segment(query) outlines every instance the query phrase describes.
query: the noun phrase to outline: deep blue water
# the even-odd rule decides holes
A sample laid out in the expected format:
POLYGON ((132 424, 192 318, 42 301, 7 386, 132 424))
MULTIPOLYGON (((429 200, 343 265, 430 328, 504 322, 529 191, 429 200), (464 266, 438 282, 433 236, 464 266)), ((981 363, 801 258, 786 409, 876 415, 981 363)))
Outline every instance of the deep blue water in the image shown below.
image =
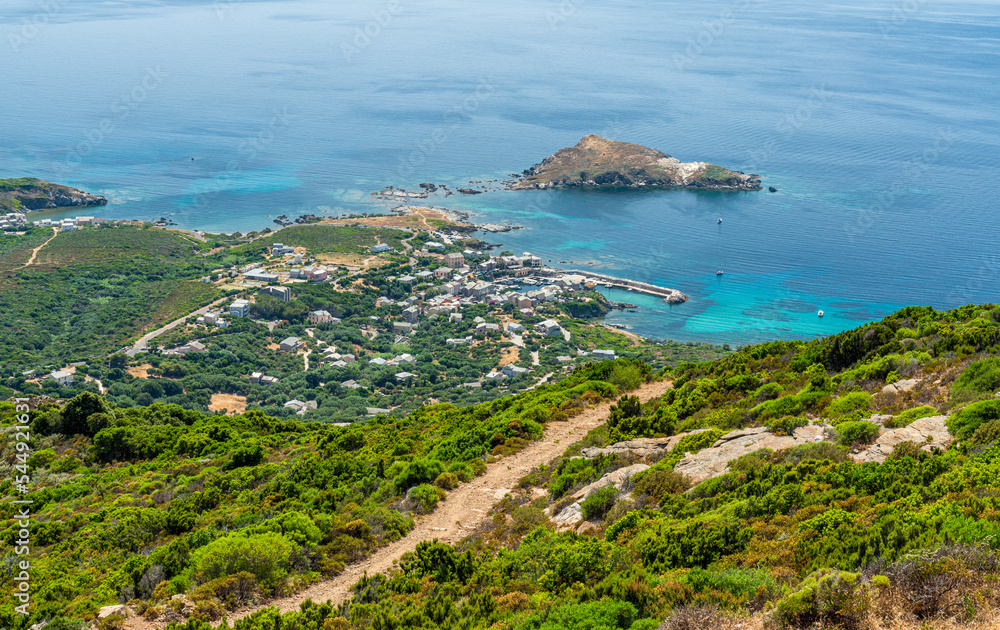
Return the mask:
POLYGON ((832 334, 913 303, 945 308, 968 302, 996 302, 1000 267, 996 194, 1000 173, 997 70, 1000 66, 1000 9, 994 2, 704 2, 514 1, 499 3, 424 1, 151 0, 107 3, 13 1, 5 2, 0 48, 5 90, 0 112, 0 176, 32 175, 107 195, 114 203, 98 213, 109 218, 151 218, 168 215, 183 227, 229 232, 264 228, 279 214, 366 212, 383 209, 368 194, 388 184, 411 188, 424 180, 458 187, 472 179, 502 178, 591 133, 656 147, 685 161, 704 160, 759 174, 779 193, 609 192, 501 192, 434 200, 489 221, 513 221, 527 228, 488 238, 516 251, 530 251, 546 259, 598 263, 593 269, 681 289, 693 299, 677 307, 626 292, 615 297, 641 305, 640 313, 617 313, 609 318, 650 336, 737 343, 832 334))

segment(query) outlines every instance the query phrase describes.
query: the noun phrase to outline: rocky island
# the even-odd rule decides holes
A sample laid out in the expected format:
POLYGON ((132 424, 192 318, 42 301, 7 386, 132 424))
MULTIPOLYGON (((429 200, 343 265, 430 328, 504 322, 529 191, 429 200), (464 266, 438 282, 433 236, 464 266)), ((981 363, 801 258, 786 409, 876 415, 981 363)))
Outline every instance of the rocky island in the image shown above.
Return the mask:
POLYGON ((35 178, 27 178, 0 179, 0 210, 9 212, 13 211, 40 210, 64 207, 77 207, 107 205, 108 201, 105 197, 95 195, 73 188, 48 182, 35 178))
POLYGON ((579 187, 602 188, 689 188, 715 190, 758 190, 762 188, 759 176, 735 171, 707 162, 683 162, 660 151, 635 144, 610 140, 596 135, 587 135, 574 147, 564 148, 523 172, 520 178, 510 183, 509 189, 516 190, 579 187))

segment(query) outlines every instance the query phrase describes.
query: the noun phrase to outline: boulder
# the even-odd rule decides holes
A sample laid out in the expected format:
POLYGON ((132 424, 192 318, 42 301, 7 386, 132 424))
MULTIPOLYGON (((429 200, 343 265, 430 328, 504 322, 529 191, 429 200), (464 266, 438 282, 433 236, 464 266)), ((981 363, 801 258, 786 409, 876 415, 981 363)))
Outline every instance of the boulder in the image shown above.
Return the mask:
POLYGON ((551 519, 556 525, 573 524, 583 520, 582 509, 580 502, 576 502, 562 510, 551 519))
POLYGON ((945 423, 947 416, 942 415, 918 419, 906 427, 895 429, 884 430, 873 445, 867 449, 851 456, 854 461, 860 463, 871 462, 880 463, 885 461, 899 442, 909 441, 915 443, 923 450, 929 452, 934 448, 945 449, 954 439, 948 431, 945 423))
POLYGON ((593 523, 585 521, 577 527, 576 532, 579 535, 595 535, 599 532, 597 526, 593 523))
POLYGON ((98 612, 97 619, 100 621, 105 619, 113 615, 118 615, 124 618, 131 616, 131 611, 127 605, 111 605, 100 608, 98 612))
POLYGON ((609 473, 598 480, 582 488, 572 495, 580 501, 584 500, 594 492, 604 487, 613 486, 620 491, 625 482, 629 480, 632 476, 649 468, 647 464, 635 464, 609 473))
POLYGON ((908 379, 895 382, 895 383, 886 385, 880 392, 884 394, 892 394, 902 392, 908 392, 913 390, 919 382, 919 379, 908 379))

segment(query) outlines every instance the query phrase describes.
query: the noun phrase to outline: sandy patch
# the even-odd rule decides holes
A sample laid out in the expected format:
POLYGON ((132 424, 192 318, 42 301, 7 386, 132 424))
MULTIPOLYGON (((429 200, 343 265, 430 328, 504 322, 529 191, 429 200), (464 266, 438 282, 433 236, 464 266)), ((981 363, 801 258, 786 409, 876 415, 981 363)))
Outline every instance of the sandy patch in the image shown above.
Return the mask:
POLYGON ((227 415, 233 415, 242 413, 246 410, 247 402, 246 397, 233 394, 215 393, 211 398, 208 409, 212 411, 216 411, 227 410, 227 415))

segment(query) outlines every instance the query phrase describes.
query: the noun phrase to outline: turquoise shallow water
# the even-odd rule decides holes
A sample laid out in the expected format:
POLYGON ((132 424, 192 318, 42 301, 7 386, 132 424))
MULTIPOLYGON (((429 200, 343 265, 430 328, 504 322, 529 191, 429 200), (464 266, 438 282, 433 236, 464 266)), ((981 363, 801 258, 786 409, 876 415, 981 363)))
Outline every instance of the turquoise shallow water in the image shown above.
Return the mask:
POLYGON ((378 2, 161 0, 119 4, 57 3, 49 14, 32 0, 5 4, 8 19, 0 28, 0 54, 8 95, 0 109, 0 176, 32 175, 100 192, 113 200, 99 213, 110 218, 170 217, 183 227, 220 231, 261 229, 279 214, 385 211, 368 194, 388 184, 413 188, 423 180, 463 187, 470 180, 504 178, 591 132, 658 148, 684 160, 704 160, 760 174, 778 193, 611 192, 497 193, 433 200, 488 221, 514 221, 527 229, 483 238, 554 261, 596 262, 595 270, 680 289, 693 299, 678 308, 633 296, 640 313, 616 313, 609 318, 651 336, 736 343, 831 334, 913 303, 948 308, 967 302, 996 302, 1000 268, 995 190, 1000 181, 997 68, 1000 63, 1000 9, 988 2, 903 3, 851 1, 832 6, 785 2, 532 2, 522 0, 486 6, 433 0, 417 4, 378 2))

